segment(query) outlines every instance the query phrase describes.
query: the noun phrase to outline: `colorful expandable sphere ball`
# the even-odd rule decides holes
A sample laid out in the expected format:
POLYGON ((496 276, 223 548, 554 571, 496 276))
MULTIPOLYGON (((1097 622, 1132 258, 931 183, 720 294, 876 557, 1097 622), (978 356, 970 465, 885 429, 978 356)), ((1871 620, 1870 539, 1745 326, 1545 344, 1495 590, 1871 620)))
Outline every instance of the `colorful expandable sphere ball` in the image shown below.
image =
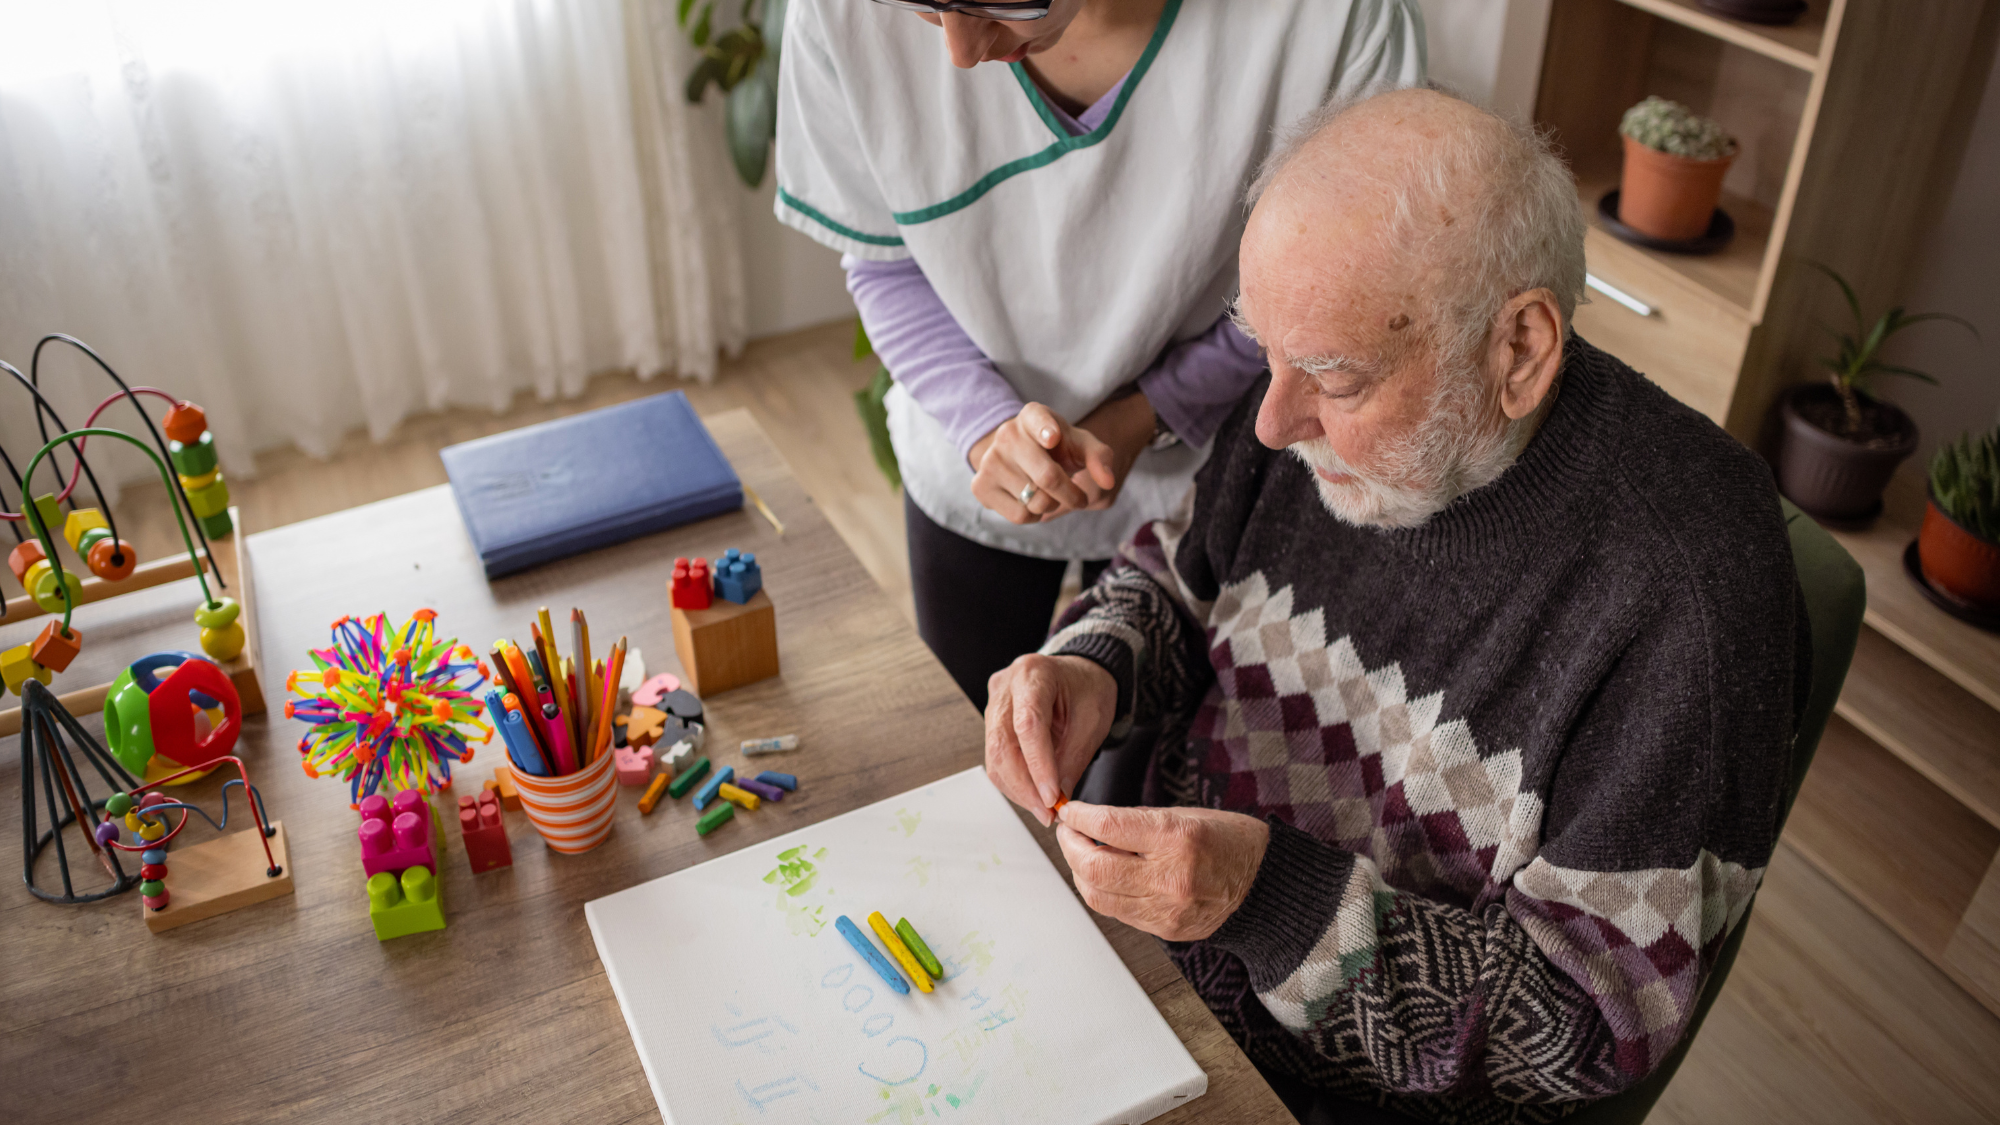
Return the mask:
POLYGON ((106 698, 103 713, 107 746, 119 763, 136 776, 144 776, 156 754, 167 760, 159 764, 170 771, 198 765, 231 752, 242 725, 241 703, 233 684, 214 662, 186 651, 149 654, 119 673, 106 698), (220 722, 212 720, 204 733, 196 713, 221 710, 220 722))

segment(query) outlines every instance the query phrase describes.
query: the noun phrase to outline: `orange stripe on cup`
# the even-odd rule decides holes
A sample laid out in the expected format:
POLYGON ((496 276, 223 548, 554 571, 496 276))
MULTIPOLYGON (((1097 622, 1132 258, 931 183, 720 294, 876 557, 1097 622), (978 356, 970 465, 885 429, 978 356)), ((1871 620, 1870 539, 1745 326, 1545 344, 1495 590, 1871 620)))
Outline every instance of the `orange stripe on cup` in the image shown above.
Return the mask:
POLYGON ((522 809, 550 849, 567 854, 578 854, 600 845, 608 836, 614 824, 616 790, 614 756, 606 753, 576 773, 547 779, 513 771, 522 809))

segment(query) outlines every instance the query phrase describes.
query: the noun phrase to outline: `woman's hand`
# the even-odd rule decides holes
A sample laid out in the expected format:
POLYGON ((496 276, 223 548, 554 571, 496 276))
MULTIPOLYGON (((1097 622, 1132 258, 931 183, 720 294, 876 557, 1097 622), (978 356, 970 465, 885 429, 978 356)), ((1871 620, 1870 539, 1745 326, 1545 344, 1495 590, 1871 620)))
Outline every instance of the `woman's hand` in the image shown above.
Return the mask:
POLYGON ((971 490, 984 506, 1018 525, 1038 523, 1072 511, 1083 510, 1107 495, 1114 497, 1119 478, 1113 469, 1119 455, 1095 434, 1070 423, 1042 404, 1029 403, 1012 419, 1000 425, 974 445, 968 458, 975 473, 971 490), (1023 500, 1024 487, 1033 484, 1034 490, 1023 500))
POLYGON ((1053 805, 1074 786, 1110 731, 1117 703, 1117 686, 1109 671, 1083 657, 1026 654, 990 678, 986 713, 986 767, 990 778, 1001 792, 1048 826, 1053 805))
POLYGON ((1144 393, 1132 393, 1105 402, 1080 421, 1077 426, 1105 445, 1111 453, 1110 474, 1113 483, 1109 487, 1093 488, 1095 482, 1075 477, 1077 485, 1090 494, 1088 510, 1106 510, 1115 502, 1124 481, 1137 458, 1153 441, 1157 416, 1144 393))

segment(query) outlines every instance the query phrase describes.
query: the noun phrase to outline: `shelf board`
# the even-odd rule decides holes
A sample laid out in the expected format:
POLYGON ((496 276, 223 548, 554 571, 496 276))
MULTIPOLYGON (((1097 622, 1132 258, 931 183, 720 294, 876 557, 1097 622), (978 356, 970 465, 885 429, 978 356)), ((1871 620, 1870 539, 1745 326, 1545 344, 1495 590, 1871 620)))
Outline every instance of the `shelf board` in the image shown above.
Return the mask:
MULTIPOLYGON (((1601 240, 1618 260, 1592 264, 1592 271, 1617 284, 1620 280, 1633 285, 1649 271, 1662 271, 1708 295, 1754 324, 1759 319, 1758 288, 1773 225, 1773 210, 1750 199, 1725 192, 1721 206, 1736 222, 1736 236, 1726 248, 1712 255, 1670 254, 1638 247, 1608 235, 1601 240)), ((1591 228, 1604 231, 1597 209, 1601 196, 1619 185, 1616 172, 1608 175, 1584 175, 1578 182, 1579 203, 1591 228)), ((1645 301, 1646 293, 1634 294, 1645 301)))
MULTIPOLYGON (((1972 905, 2000 843, 2000 833, 1837 715, 1830 721, 1783 834, 1786 841, 1933 962, 1958 976, 1945 962, 1946 951, 1966 910, 1972 905)), ((1991 1008, 2000 998, 1981 996, 1991 1008)))
POLYGON ((1916 534, 1924 504, 1922 483, 1912 472, 1903 472, 1894 479, 1885 497, 1885 512, 1870 529, 1856 532, 1828 529, 1861 566, 1867 576, 1867 624, 1990 707, 2000 709, 2000 634, 1986 632, 1946 615, 1917 590, 1903 569, 1902 553, 1916 534))
POLYGON ((1807 72, 1816 72, 1821 65, 1822 47, 1828 14, 1828 0, 1809 0, 1809 11, 1793 24, 1780 27, 1758 25, 1717 16, 1704 10, 1693 0, 1621 0, 1625 4, 1807 72))
POLYGON ((1871 628, 1864 628, 1836 712, 1988 823, 2000 827, 2000 710, 1989 707, 1871 628))

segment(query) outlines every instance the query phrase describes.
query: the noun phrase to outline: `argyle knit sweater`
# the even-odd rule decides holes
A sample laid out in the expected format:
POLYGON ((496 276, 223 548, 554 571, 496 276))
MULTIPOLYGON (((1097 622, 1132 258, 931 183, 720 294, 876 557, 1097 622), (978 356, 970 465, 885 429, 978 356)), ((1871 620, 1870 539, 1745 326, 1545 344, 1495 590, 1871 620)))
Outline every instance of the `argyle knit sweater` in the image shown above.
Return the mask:
POLYGON ((1111 671, 1119 687, 1119 723, 1162 729, 1147 783, 1149 804, 1194 803, 1268 819, 1270 844, 1244 904, 1211 938, 1170 948, 1208 1004, 1256 1062, 1333 1093, 1444 1122, 1541 1121, 1631 1086, 1655 1068, 1684 1033, 1716 955, 1757 888, 1781 819, 1794 722, 1809 681, 1809 636, 1778 499, 1765 465, 1714 425, 1580 338, 1569 345, 1554 407, 1516 464, 1415 530, 1351 527, 1324 509, 1308 467, 1254 437, 1261 383, 1225 426, 1182 514, 1140 529, 1112 569, 1067 612, 1043 652, 1083 655, 1111 671))

